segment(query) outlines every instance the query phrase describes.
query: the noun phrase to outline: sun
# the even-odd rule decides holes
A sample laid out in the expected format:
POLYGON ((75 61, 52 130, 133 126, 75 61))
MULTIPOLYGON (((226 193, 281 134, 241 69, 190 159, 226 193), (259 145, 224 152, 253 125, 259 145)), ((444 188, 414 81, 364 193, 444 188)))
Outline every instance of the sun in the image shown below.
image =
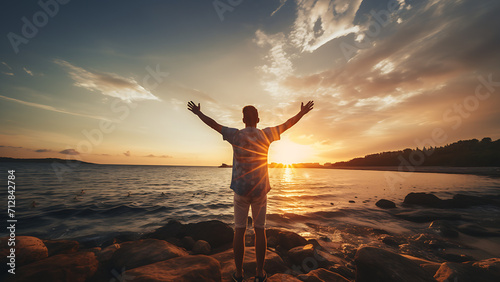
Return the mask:
POLYGON ((272 144, 269 150, 269 162, 281 163, 286 165, 290 165, 290 164, 307 162, 307 160, 311 158, 313 153, 313 149, 308 145, 304 145, 298 144, 292 141, 286 137, 285 137, 280 140, 273 143, 272 144))

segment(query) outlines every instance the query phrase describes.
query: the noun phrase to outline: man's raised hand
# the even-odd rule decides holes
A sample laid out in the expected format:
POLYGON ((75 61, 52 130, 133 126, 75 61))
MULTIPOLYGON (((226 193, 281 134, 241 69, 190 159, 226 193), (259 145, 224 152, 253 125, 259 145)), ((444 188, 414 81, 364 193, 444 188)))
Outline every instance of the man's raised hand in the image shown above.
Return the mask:
POLYGON ((201 113, 201 107, 199 102, 197 106, 193 101, 189 101, 187 105, 188 106, 188 110, 192 111, 193 113, 197 115, 201 113))
POLYGON ((314 103, 313 101, 309 101, 309 103, 308 101, 304 107, 303 101, 301 104, 301 108, 300 112, 303 116, 304 115, 313 109, 314 103))

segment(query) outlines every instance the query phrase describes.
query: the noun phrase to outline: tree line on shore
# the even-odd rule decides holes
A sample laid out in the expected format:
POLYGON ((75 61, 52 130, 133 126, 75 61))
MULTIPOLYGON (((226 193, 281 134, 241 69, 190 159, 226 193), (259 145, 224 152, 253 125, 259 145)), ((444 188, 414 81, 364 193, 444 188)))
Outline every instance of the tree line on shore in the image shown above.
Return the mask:
POLYGON ((445 166, 468 167, 495 167, 500 166, 500 139, 493 141, 488 136, 479 141, 478 139, 465 140, 461 140, 454 143, 439 147, 417 148, 413 149, 407 148, 403 150, 383 152, 374 154, 366 155, 365 157, 355 158, 351 160, 329 164, 333 167, 381 166, 398 166, 401 162, 401 158, 408 160, 411 155, 424 157, 421 166, 445 166))

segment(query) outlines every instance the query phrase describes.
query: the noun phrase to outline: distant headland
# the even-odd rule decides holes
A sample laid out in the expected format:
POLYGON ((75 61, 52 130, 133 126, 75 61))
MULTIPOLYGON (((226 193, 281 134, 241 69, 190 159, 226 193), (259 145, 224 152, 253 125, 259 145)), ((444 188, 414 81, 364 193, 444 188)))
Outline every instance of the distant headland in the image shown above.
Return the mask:
POLYGON ((4 157, 0 157, 0 162, 5 162, 30 163, 34 163, 32 162, 39 163, 50 163, 57 162, 61 163, 64 162, 68 162, 86 164, 96 164, 94 163, 87 162, 71 159, 72 160, 67 159, 53 158, 16 158, 4 157))

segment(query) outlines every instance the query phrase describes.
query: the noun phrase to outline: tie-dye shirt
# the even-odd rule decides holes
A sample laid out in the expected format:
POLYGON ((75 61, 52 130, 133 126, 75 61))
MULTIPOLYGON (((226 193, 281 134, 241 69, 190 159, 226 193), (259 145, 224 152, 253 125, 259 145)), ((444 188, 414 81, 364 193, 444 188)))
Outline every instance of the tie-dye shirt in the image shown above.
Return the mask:
POLYGON ((264 193, 268 193, 271 188, 269 183, 267 159, 269 146, 272 142, 280 139, 280 134, 277 127, 266 128, 262 130, 252 127, 247 127, 240 130, 233 128, 223 127, 221 132, 224 140, 228 141, 233 146, 233 158, 232 179, 230 188, 239 195, 245 196, 258 197, 264 193))

